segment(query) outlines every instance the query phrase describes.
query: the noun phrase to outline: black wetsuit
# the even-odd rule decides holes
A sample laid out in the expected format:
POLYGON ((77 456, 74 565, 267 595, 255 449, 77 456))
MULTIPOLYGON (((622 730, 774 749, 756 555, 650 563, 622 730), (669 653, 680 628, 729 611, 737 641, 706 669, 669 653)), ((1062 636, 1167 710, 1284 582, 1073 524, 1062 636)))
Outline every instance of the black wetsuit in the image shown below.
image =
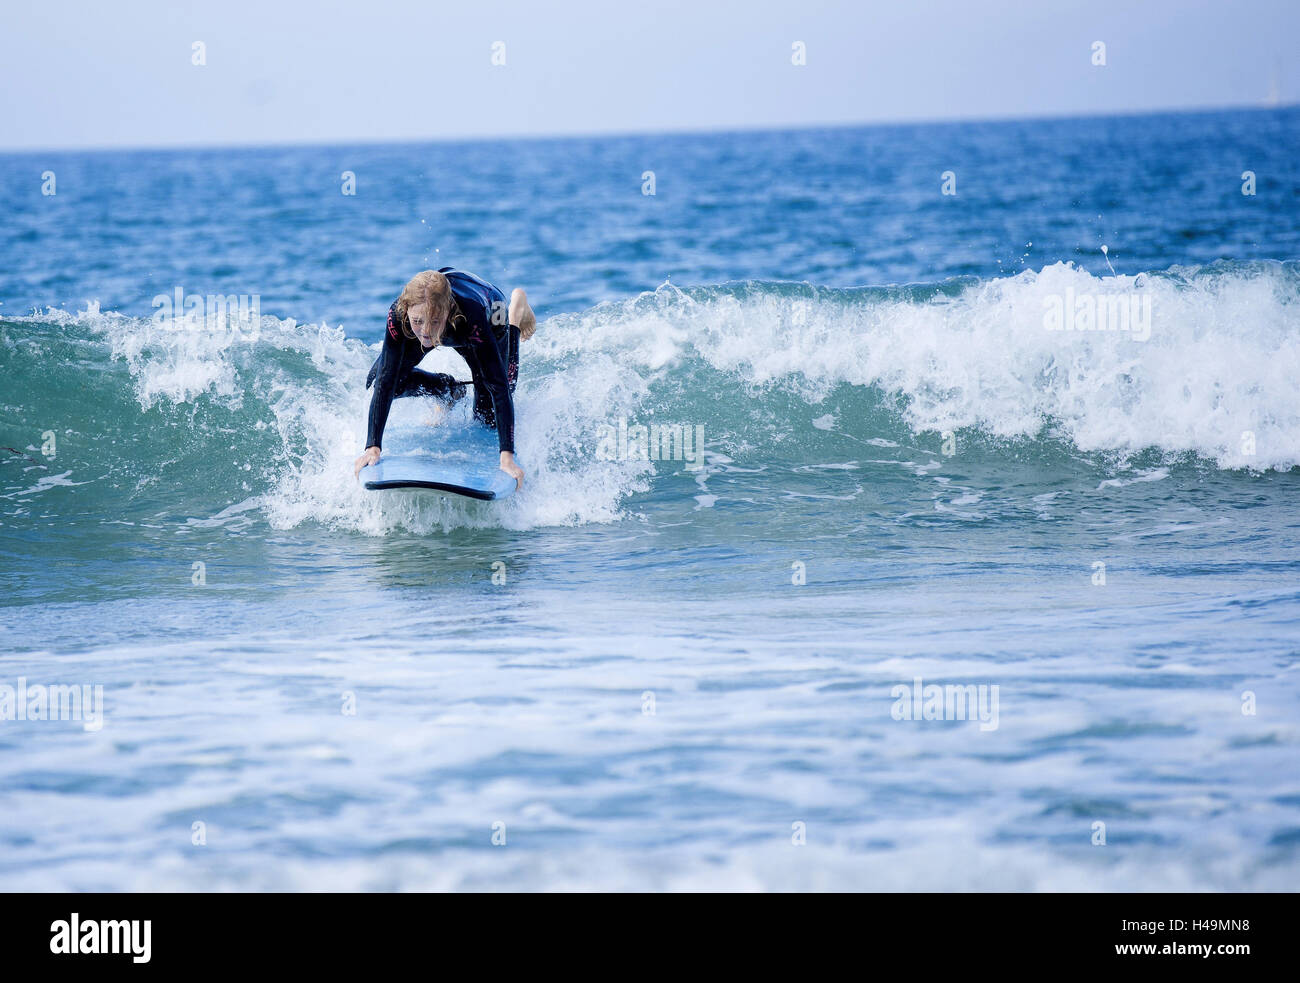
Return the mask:
MULTIPOLYGON (((440 345, 456 349, 468 364, 475 392, 474 417, 498 432, 500 451, 514 451, 514 420, 513 393, 517 379, 519 327, 508 324, 506 299, 498 288, 473 275, 449 267, 438 270, 447 276, 455 303, 440 345)), ((464 395, 466 383, 458 382, 448 374, 426 372, 415 368, 430 350, 403 332, 396 302, 389 309, 383 348, 368 376, 367 387, 374 383, 366 446, 382 447, 381 441, 393 399, 407 396, 430 395, 450 404, 464 395)))

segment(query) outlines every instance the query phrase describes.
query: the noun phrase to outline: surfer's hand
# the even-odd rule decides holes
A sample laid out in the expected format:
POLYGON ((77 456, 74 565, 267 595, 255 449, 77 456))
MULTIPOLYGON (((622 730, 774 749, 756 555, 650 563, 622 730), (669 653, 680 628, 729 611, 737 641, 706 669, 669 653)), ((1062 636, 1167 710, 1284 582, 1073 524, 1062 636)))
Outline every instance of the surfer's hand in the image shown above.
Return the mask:
POLYGON ((515 460, 513 453, 509 451, 502 451, 500 454, 500 469, 516 479, 517 485, 517 489, 522 488, 524 473, 515 460))
POLYGON ((358 477, 362 468, 377 463, 381 455, 381 448, 374 446, 367 448, 356 460, 354 467, 354 477, 358 477))

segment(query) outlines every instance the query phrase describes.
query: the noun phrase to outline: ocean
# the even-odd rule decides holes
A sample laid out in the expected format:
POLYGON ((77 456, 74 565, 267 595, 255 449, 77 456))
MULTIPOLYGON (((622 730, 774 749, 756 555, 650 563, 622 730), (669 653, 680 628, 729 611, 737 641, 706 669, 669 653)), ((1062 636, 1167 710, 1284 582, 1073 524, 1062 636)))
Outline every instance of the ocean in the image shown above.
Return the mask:
MULTIPOLYGON (((24 153, 0 156, 0 885, 3 890, 1296 890, 1300 858, 1300 108, 1176 115, 403 145, 24 153), (351 472, 366 437, 366 371, 376 355, 388 306, 414 272, 449 264, 528 292, 541 326, 522 350, 517 405, 522 491, 502 503, 361 490, 351 472), (199 301, 186 323, 161 316, 199 301)), ((400 400, 397 425, 432 424, 429 405, 400 400)), ((456 355, 438 350, 423 367, 469 376, 456 355)), ((471 426, 463 404, 429 432, 471 426)))

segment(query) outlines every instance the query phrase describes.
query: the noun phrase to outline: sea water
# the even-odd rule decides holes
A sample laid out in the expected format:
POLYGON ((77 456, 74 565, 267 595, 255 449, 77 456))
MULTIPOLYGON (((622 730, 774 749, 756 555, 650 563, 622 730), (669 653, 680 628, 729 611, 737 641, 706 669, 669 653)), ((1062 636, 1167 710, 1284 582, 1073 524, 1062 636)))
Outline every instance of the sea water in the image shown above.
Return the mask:
MULTIPOLYGON (((1284 109, 1170 116, 414 145, 25 154, 0 157, 0 883, 5 890, 246 889, 1295 889, 1300 867, 1300 110, 1284 109), (362 491, 351 471, 365 441, 369 369, 389 305, 411 274, 450 264, 529 293, 541 327, 523 348, 516 403, 524 489, 504 503, 362 491)), ((430 432, 471 425, 462 405, 439 421, 426 400, 400 400, 393 420, 430 432)), ((468 375, 457 355, 436 351, 424 367, 468 375)))

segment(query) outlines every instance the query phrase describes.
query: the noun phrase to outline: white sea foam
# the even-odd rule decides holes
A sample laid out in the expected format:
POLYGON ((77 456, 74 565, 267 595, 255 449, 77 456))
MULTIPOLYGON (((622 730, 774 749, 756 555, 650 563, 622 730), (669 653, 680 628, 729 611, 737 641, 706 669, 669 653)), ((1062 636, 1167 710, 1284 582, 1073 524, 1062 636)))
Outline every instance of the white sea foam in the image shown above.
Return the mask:
MULTIPOLYGON (((346 338, 342 329, 264 317, 258 339, 223 331, 167 331, 147 320, 100 312, 95 304, 76 316, 56 311, 33 318, 100 334, 126 366, 141 410, 163 403, 196 405, 201 397, 249 414, 248 427, 275 429, 285 450, 260 501, 273 524, 283 529, 309 520, 374 534, 400 527, 424 531, 462 526, 530 527, 612 521, 626 515, 628 496, 646 487, 655 462, 599 460, 595 436, 614 419, 649 422, 656 417, 704 427, 709 452, 738 452, 761 461, 766 443, 791 430, 783 405, 762 406, 774 386, 809 404, 805 433, 828 432, 891 447, 866 421, 820 409, 826 398, 849 387, 875 387, 916 433, 976 429, 995 438, 1060 439, 1085 452, 1194 454, 1223 468, 1286 469, 1300 462, 1300 407, 1293 395, 1300 374, 1300 276, 1292 264, 1266 264, 1099 278, 1063 263, 1038 271, 951 288, 889 288, 836 291, 753 284, 688 290, 667 286, 634 299, 548 320, 522 353, 517 417, 518 455, 528 475, 522 495, 491 505, 424 495, 372 495, 352 478, 352 461, 363 450, 369 395, 363 379, 379 348, 346 338), (1128 293, 1151 296, 1151 335, 1145 342, 1123 332, 1061 332, 1044 328, 1044 302, 1066 295, 1128 293), (747 421, 714 426, 729 413, 747 421)), ((437 351, 424 367, 468 376, 457 355, 437 351)), ((393 418, 428 415, 420 401, 402 400, 393 418)))

